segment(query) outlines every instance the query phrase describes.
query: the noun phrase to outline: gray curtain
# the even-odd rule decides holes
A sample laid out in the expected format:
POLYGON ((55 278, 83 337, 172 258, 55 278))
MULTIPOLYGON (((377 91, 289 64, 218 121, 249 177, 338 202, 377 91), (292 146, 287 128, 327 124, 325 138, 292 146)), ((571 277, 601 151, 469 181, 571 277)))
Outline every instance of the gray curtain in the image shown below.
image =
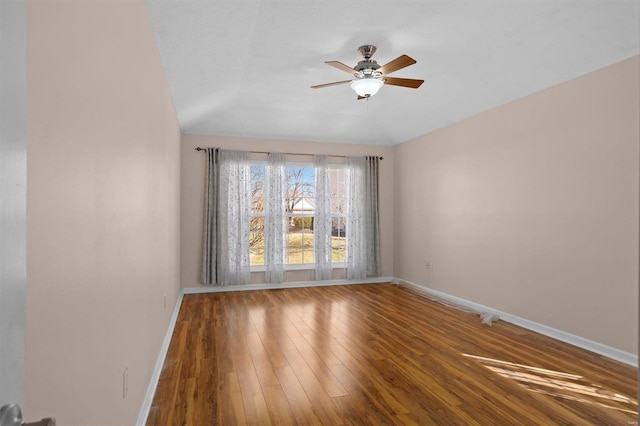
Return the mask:
POLYGON ((219 148, 205 148, 206 160, 204 213, 204 227, 202 248, 201 282, 208 285, 215 284, 218 278, 217 274, 219 261, 219 241, 217 229, 218 225, 218 202, 219 180, 219 148))
POLYGON ((215 148, 205 148, 206 156, 204 219, 201 283, 211 285, 221 285, 248 284, 250 279, 249 260, 249 234, 250 190, 249 153, 215 148))
POLYGON ((367 229, 368 240, 367 249, 367 275, 379 276, 381 272, 380 239, 379 220, 378 188, 379 174, 379 157, 367 156, 365 170, 365 183, 367 190, 366 204, 367 216, 367 229))
POLYGON ((378 194, 378 181, 379 157, 346 157, 347 176, 346 250, 345 265, 347 279, 363 279, 369 276, 379 276, 381 271, 380 252, 379 217, 378 194))

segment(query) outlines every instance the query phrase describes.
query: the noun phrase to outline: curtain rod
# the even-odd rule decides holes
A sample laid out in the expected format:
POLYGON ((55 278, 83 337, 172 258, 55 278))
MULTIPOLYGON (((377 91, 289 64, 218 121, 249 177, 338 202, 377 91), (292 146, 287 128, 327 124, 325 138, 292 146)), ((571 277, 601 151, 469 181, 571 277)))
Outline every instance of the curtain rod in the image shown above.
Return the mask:
MULTIPOLYGON (((301 153, 294 153, 288 152, 284 154, 291 155, 313 155, 315 154, 301 153)), ((269 154, 269 152, 265 151, 247 151, 251 153, 262 154, 269 154)), ((326 155, 329 157, 345 158, 347 156, 343 155, 326 155)), ((198 151, 204 151, 205 149, 206 148, 196 147, 195 150, 198 151)), ((377 157, 381 160, 385 159, 382 157, 377 157)))

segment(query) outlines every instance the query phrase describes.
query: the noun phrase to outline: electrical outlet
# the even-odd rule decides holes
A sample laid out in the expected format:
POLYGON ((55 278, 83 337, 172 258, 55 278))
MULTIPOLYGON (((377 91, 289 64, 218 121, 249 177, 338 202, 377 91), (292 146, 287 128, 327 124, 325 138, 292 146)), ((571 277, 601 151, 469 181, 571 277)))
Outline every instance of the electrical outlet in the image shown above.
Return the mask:
POLYGON ((433 263, 431 262, 426 262, 425 264, 425 268, 428 270, 432 271, 433 269, 433 263))
POLYGON ((123 398, 124 400, 127 396, 128 392, 128 368, 125 368, 124 372, 123 373, 123 398))

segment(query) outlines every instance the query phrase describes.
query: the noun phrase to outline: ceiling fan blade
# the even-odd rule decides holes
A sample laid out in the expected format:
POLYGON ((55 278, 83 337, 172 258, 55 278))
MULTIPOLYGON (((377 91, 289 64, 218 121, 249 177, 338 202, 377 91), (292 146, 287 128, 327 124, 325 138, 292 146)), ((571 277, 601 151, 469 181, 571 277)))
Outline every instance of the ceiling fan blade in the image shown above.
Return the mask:
POLYGON ((341 81, 323 84, 312 86, 310 87, 314 89, 315 89, 327 87, 337 85, 348 83, 349 83, 353 80, 343 80, 345 81, 341 81))
POLYGON ((386 75, 398 70, 414 64, 417 62, 410 57, 406 55, 402 55, 397 58, 384 65, 377 70, 384 75, 386 75))
POLYGON ((349 73, 351 74, 355 74, 356 72, 354 69, 345 64, 338 61, 325 61, 325 63, 329 65, 349 73))
POLYGON ((385 84, 405 87, 417 89, 425 80, 412 79, 402 78, 384 77, 385 84))

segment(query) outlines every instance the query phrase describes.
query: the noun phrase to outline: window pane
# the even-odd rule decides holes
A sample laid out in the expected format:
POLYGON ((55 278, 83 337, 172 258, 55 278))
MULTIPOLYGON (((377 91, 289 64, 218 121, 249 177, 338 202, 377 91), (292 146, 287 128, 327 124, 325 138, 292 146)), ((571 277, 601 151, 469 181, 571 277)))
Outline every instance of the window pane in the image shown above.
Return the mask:
POLYGON ((253 266, 264 265, 264 217, 254 217, 251 218, 250 225, 249 245, 250 253, 250 265, 253 266))
POLYGON ((345 184, 345 168, 333 168, 329 170, 329 184, 331 203, 331 214, 345 214, 346 210, 346 199, 345 195, 346 191, 345 184))
POLYGON ((311 233, 303 233, 303 263, 314 263, 314 235, 311 233))
POLYGON ((302 263, 302 247, 301 234, 290 231, 287 237, 287 264, 298 264, 302 263))
POLYGON ((332 217, 332 236, 331 240, 332 248, 332 262, 345 262, 345 250, 346 246, 345 229, 346 231, 344 219, 343 217, 332 217))
POLYGON ((286 208, 288 213, 294 213, 313 212, 314 205, 312 201, 315 195, 314 186, 315 173, 313 168, 306 167, 287 167, 287 181, 286 208))
POLYGON ((344 237, 345 235, 346 227, 345 222, 345 218, 343 217, 332 217, 332 236, 337 237, 344 237))
POLYGON ((264 194, 263 190, 264 186, 264 165, 252 165, 250 169, 251 177, 252 210, 253 213, 264 213, 264 194))
POLYGON ((287 181, 286 204, 286 208, 288 213, 293 212, 297 205, 302 199, 302 168, 298 167, 287 167, 287 181))
POLYGON ((310 167, 303 170, 303 196, 312 199, 315 197, 315 169, 310 167))
POLYGON ((313 217, 291 216, 289 219, 289 231, 287 235, 287 254, 286 258, 288 264, 296 264, 313 263, 313 244, 314 238, 312 229, 313 217))

